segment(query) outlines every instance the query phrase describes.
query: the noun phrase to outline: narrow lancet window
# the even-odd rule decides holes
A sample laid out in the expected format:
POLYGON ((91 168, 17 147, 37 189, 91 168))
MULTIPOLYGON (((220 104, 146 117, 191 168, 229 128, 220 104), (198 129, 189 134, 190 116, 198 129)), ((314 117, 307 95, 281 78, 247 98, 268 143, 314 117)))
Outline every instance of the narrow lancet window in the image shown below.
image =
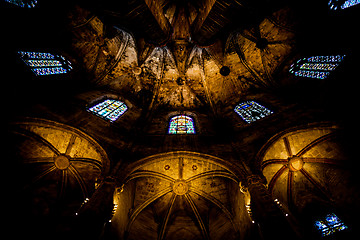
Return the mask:
POLYGON ((18 53, 27 66, 32 70, 36 76, 48 75, 61 74, 68 73, 72 68, 70 62, 66 60, 63 56, 45 52, 35 52, 19 51, 18 53))
POLYGON ((251 123, 261 119, 272 114, 273 112, 265 107, 254 101, 246 101, 237 105, 234 110, 242 119, 248 123, 251 123))
POLYGON ((289 72, 295 75, 295 76, 311 78, 324 79, 328 77, 331 72, 337 68, 344 59, 345 55, 333 55, 331 56, 313 56, 308 58, 304 58, 300 59, 295 63, 291 65, 289 72))
POLYGON ((178 115, 171 118, 169 123, 168 134, 195 134, 195 130, 194 121, 192 117, 184 115, 178 115))
POLYGON ((121 115, 123 115, 128 108, 126 104, 120 101, 112 99, 107 99, 103 101, 94 105, 87 109, 87 111, 92 113, 111 122, 113 122, 118 119, 121 115))

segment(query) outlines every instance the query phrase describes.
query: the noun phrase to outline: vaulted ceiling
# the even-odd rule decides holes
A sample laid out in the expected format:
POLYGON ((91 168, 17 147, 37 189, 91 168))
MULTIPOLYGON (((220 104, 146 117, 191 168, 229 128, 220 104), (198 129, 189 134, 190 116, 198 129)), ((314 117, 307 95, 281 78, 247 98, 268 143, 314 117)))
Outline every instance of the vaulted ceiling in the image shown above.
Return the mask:
MULTIPOLYGON (((307 81, 293 77, 288 70, 293 61, 304 55, 328 54, 332 51, 350 51, 358 42, 356 31, 352 31, 348 19, 319 10, 327 6, 327 1, 302 0, 289 2, 278 0, 133 0, 126 1, 94 0, 65 1, 62 5, 39 0, 41 7, 33 9, 17 9, 9 7, 7 44, 13 56, 19 50, 56 51, 66 57, 73 65, 73 69, 68 75, 36 78, 21 68, 18 62, 10 66, 15 80, 10 78, 12 96, 7 113, 11 122, 12 150, 18 172, 21 176, 14 185, 31 193, 25 208, 35 202, 27 211, 34 211, 34 216, 47 214, 67 204, 71 208, 62 215, 71 218, 85 199, 95 191, 97 180, 108 176, 110 167, 114 168, 112 174, 117 175, 122 169, 113 167, 130 165, 141 158, 161 152, 184 150, 204 152, 223 157, 233 166, 248 165, 256 171, 263 173, 274 196, 291 208, 302 209, 308 195, 321 199, 327 196, 327 186, 342 186, 339 178, 330 175, 341 176, 344 157, 339 150, 337 128, 330 126, 295 130, 278 134, 267 143, 258 157, 258 166, 253 162, 256 154, 269 138, 285 128, 319 120, 339 120, 358 106, 338 101, 338 84, 333 82, 307 81), (129 110, 119 120, 111 124, 87 112, 86 106, 103 97, 119 98, 129 106, 129 110), (233 110, 238 101, 259 99, 275 109, 272 118, 250 124, 241 121, 233 110), (193 114, 198 134, 191 136, 172 136, 165 134, 170 114, 179 112, 193 114), (33 116, 55 120, 51 121, 38 118, 16 119, 33 116)), ((128 239, 225 239, 246 238, 246 234, 254 228, 245 206, 248 200, 238 188, 240 174, 234 174, 231 169, 215 161, 187 156, 183 153, 176 156, 156 156, 156 161, 134 167, 125 180, 126 184, 118 187, 114 195, 114 203, 119 206, 114 212, 112 223, 115 236, 122 236, 126 232, 128 239)), ((347 90, 353 87, 348 76, 341 78, 347 90)), ((340 201, 342 197, 334 193, 333 197, 340 201)))
POLYGON ((246 201, 238 186, 238 178, 230 171, 209 156, 199 156, 184 152, 155 155, 151 159, 143 160, 144 164, 137 167, 126 179, 124 185, 118 188, 114 195, 114 203, 116 207, 114 214, 111 220, 114 234, 120 236, 126 232, 129 239, 220 239, 226 237, 230 239, 237 239, 252 228, 251 220, 245 207, 246 201))
MULTIPOLYGON (((282 1, 256 0, 207 0, 185 1, 167 0, 151 1, 143 0, 119 1, 78 1, 59 6, 58 11, 51 13, 54 5, 40 1, 41 8, 24 11, 22 15, 17 17, 19 23, 11 22, 9 45, 17 49, 56 49, 73 63, 74 70, 71 76, 80 89, 95 86, 115 92, 135 102, 151 112, 162 107, 175 110, 204 110, 210 114, 220 116, 224 107, 232 107, 242 99, 251 98, 252 93, 261 93, 294 83, 288 71, 289 67, 298 57, 309 54, 310 50, 316 49, 323 54, 322 47, 335 52, 352 45, 356 38, 341 28, 334 32, 330 31, 332 26, 340 20, 345 24, 348 18, 334 18, 320 9, 326 9, 326 3, 312 4, 312 8, 305 8, 311 1, 286 4, 282 1), (41 22, 43 31, 32 34, 34 22, 41 22), (321 30, 316 25, 322 25, 321 30)), ((17 12, 11 9, 13 15, 17 12)))
POLYGON ((132 0, 127 2, 101 1, 94 1, 92 7, 98 11, 108 21, 115 25, 120 25, 132 30, 137 37, 142 37, 149 41, 158 45, 163 45, 170 39, 177 39, 187 37, 191 35, 192 40, 199 45, 203 46, 211 44, 222 32, 228 28, 241 28, 260 20, 266 14, 272 11, 282 1, 268 1, 260 0, 256 1, 242 0, 196 0, 192 1, 164 0, 155 1, 143 0, 132 0), (182 30, 178 29, 180 23, 182 30))
POLYGON ((349 197, 345 197, 346 193, 341 191, 343 184, 349 184, 349 177, 346 173, 347 157, 344 151, 344 147, 341 142, 341 138, 336 127, 324 124, 319 126, 310 127, 282 133, 274 136, 262 150, 259 159, 264 176, 267 178, 269 191, 281 202, 286 204, 291 211, 296 212, 303 212, 305 207, 311 202, 315 201, 326 202, 328 198, 334 201, 343 201, 344 206, 349 205, 346 202, 349 197))
POLYGON ((32 200, 33 204, 30 210, 36 213, 35 215, 49 214, 53 205, 57 202, 62 202, 62 204, 77 205, 90 196, 95 191, 95 182, 103 177, 109 170, 109 162, 106 152, 90 137, 84 133, 74 128, 65 125, 42 119, 29 119, 26 121, 18 122, 13 124, 11 128, 15 136, 13 144, 16 152, 15 157, 10 165, 17 168, 21 176, 21 181, 19 178, 19 188, 23 188, 27 191, 34 191, 32 200), (44 194, 47 195, 47 201, 43 202, 39 196, 44 194), (44 208, 43 203, 48 205, 44 208))
POLYGON ((280 82, 274 76, 281 73, 295 45, 294 21, 292 19, 292 11, 288 8, 276 10, 272 14, 267 7, 266 15, 259 10, 253 13, 249 4, 232 1, 206 1, 202 2, 162 1, 129 1, 132 5, 127 8, 121 7, 122 11, 129 10, 127 13, 117 14, 116 3, 110 1, 100 6, 105 7, 99 11, 100 16, 92 15, 90 11, 78 8, 70 14, 70 26, 72 35, 72 48, 80 56, 87 71, 94 75, 93 82, 101 86, 105 86, 117 92, 149 94, 150 107, 167 106, 176 109, 189 109, 208 108, 214 113, 225 104, 234 104, 251 88, 272 88, 280 82), (235 20, 236 16, 245 17, 240 14, 229 14, 235 11, 245 11, 250 16, 238 24, 235 20), (157 33, 165 32, 166 37, 160 41, 157 33), (108 22, 114 23, 116 27, 108 26, 108 22), (149 30, 137 29, 138 25, 149 30), (146 9, 147 15, 138 9, 146 9), (202 47, 202 43, 207 43, 206 47, 202 47), (198 5, 207 7, 195 8, 198 5))

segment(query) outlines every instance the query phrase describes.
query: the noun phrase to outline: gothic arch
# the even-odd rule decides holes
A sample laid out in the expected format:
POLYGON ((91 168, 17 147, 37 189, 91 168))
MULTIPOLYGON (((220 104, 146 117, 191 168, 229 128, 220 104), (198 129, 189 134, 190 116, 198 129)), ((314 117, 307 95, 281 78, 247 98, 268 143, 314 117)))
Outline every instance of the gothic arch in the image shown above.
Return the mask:
POLYGON ((79 208, 84 199, 89 198, 95 190, 95 184, 103 178, 109 172, 109 160, 105 151, 96 141, 85 133, 73 127, 60 123, 44 119, 37 119, 27 118, 27 119, 12 123, 11 128, 12 139, 17 150, 12 162, 10 165, 15 166, 21 174, 19 183, 19 187, 23 187, 25 192, 31 194, 40 194, 39 198, 44 197, 51 202, 64 202, 73 204, 77 203, 79 208))
POLYGON ((183 151, 152 155, 140 160, 125 169, 121 175, 121 183, 114 195, 114 214, 111 222, 114 231, 119 236, 127 234, 127 239, 141 239, 144 223, 151 231, 146 232, 150 238, 167 239, 172 236, 178 236, 174 232, 186 229, 189 234, 188 238, 204 239, 222 239, 225 235, 232 239, 237 239, 252 227, 251 220, 246 210, 244 197, 239 188, 239 183, 244 176, 239 176, 240 170, 219 158, 205 154, 183 151), (222 226, 216 221, 222 221, 222 226))
POLYGON ((360 197, 353 194, 356 190, 356 186, 351 181, 347 167, 348 158, 339 140, 341 133, 341 129, 337 126, 330 123, 316 123, 293 128, 281 132, 270 139, 261 149, 257 157, 257 166, 261 171, 267 180, 267 186, 273 198, 281 202, 288 211, 300 216, 311 213, 306 212, 309 206, 322 205, 326 208, 335 208, 348 211, 351 206, 355 206, 354 204, 342 189, 352 189, 355 191, 349 191, 352 195, 352 199, 360 197))

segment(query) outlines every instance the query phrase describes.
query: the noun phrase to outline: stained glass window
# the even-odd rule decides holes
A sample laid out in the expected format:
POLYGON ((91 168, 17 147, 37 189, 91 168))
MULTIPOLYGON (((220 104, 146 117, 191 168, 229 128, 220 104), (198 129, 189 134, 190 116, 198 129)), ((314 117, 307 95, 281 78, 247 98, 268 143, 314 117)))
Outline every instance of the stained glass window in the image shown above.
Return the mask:
POLYGON ((66 60, 63 56, 50 53, 42 52, 31 52, 19 51, 18 53, 23 61, 25 62, 27 66, 29 66, 36 76, 46 75, 61 74, 67 73, 72 70, 71 64, 70 62, 66 60))
POLYGON ((295 76, 313 78, 323 79, 327 78, 330 73, 338 67, 343 60, 346 55, 333 55, 331 56, 313 56, 308 58, 304 58, 300 59, 295 63, 291 65, 289 72, 294 74, 295 76))
POLYGON ((343 230, 348 229, 348 225, 347 227, 334 213, 329 213, 331 214, 326 215, 326 217, 322 220, 315 221, 315 226, 321 234, 323 236, 328 236, 336 232, 342 231, 343 230))
POLYGON ((330 9, 332 10, 345 9, 356 5, 360 3, 360 0, 330 0, 328 3, 330 9))
POLYGON ((115 121, 116 120, 122 115, 123 115, 128 108, 126 104, 120 101, 112 99, 107 99, 87 109, 87 111, 88 111, 100 117, 110 121, 111 122, 115 121))
POLYGON ((185 115, 179 115, 172 117, 170 120, 168 132, 170 134, 195 134, 195 130, 193 118, 190 117, 185 115))
POLYGON ((27 8, 32 8, 36 6, 37 2, 37 0, 5 0, 5 2, 11 3, 20 7, 27 8))
POLYGON ((274 112, 266 108, 258 103, 254 101, 246 101, 239 104, 235 107, 234 111, 241 116, 242 119, 248 123, 251 123, 270 115, 274 112))

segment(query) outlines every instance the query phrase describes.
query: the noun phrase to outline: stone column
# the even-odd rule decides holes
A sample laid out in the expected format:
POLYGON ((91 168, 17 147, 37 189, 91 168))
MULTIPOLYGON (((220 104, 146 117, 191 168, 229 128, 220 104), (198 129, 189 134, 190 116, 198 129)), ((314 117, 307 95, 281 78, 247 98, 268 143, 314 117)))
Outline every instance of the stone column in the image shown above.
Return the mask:
POLYGON ((95 240, 99 239, 104 229, 105 224, 108 222, 112 215, 113 205, 113 196, 116 184, 115 178, 108 177, 102 182, 91 197, 81 208, 77 214, 77 227, 76 234, 78 239, 95 240))
POLYGON ((269 239, 288 239, 298 239, 298 238, 288 222, 282 212, 274 202, 268 190, 265 185, 266 180, 262 178, 258 175, 249 175, 247 178, 247 182, 246 187, 247 187, 251 197, 251 209, 254 221, 259 225, 262 235, 265 240, 269 239))

